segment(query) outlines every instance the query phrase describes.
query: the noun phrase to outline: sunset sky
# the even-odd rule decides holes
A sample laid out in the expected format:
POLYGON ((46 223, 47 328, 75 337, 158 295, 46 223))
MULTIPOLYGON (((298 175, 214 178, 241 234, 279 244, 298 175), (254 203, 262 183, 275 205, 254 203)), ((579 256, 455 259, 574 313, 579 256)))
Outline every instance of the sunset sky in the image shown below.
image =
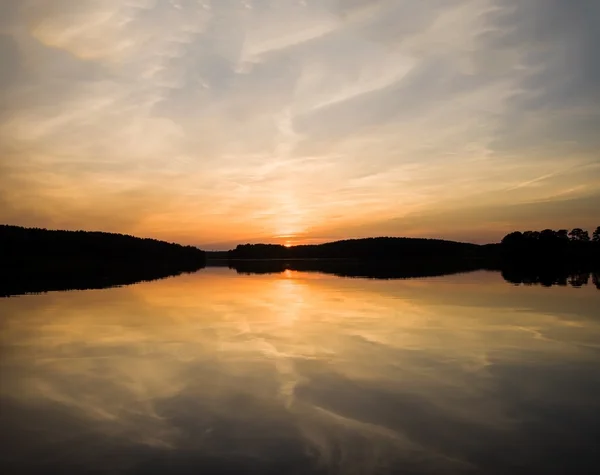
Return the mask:
POLYGON ((587 0, 0 0, 0 222, 28 226, 120 232, 215 248, 227 248, 238 242, 308 243, 350 237, 385 235, 438 237, 476 242, 496 241, 513 229, 597 227, 600 217, 600 1, 587 0))

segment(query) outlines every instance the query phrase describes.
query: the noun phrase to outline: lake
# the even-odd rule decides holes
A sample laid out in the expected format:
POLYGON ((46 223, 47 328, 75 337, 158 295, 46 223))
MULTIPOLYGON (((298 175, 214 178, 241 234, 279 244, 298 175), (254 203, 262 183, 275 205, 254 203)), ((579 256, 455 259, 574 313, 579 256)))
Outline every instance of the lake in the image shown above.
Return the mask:
POLYGON ((227 268, 210 267, 193 274, 112 289, 58 292, 0 299, 0 436, 0 457, 2 473, 187 474, 265 473, 270 474, 595 474, 600 457, 600 292, 592 283, 561 286, 511 285, 498 273, 484 271, 438 277, 398 280, 346 278, 315 272, 291 271, 246 275, 227 268))

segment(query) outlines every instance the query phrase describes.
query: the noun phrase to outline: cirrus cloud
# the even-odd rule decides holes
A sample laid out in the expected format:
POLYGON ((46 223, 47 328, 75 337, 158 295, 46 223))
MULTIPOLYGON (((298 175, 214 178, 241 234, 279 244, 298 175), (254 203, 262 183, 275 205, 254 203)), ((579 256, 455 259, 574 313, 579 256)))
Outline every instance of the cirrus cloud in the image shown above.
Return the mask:
POLYGON ((600 65, 595 53, 600 8, 594 0, 560 1, 438 0, 430 2, 332 0, 328 1, 84 0, 74 6, 68 1, 26 0, 0 3, 0 105, 2 220, 24 224, 133 232, 194 243, 273 238, 284 234, 304 237, 418 233, 433 236, 469 236, 473 240, 497 239, 507 229, 534 222, 542 226, 596 226, 598 211, 572 214, 580 200, 593 200, 600 192, 598 127, 600 122, 600 65), (536 215, 554 204, 561 212, 536 215), (487 217, 504 208, 501 222, 487 217))

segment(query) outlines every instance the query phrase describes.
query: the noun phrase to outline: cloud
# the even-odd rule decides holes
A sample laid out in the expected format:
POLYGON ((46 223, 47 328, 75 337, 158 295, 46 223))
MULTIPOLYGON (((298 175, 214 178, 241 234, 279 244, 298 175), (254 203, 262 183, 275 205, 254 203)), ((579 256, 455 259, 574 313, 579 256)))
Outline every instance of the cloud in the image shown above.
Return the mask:
MULTIPOLYGON (((245 465, 262 460, 265 468, 303 465, 302 473, 314 472, 314 465, 344 473, 373 473, 410 467, 416 473, 455 473, 468 465, 486 473, 498 469, 498 459, 486 457, 486 448, 501 445, 510 456, 506 467, 546 458, 523 459, 518 447, 549 443, 570 449, 573 445, 572 425, 564 423, 565 431, 556 431, 556 420, 588 418, 600 383, 597 367, 597 342, 600 331, 595 290, 580 289, 577 300, 539 287, 508 287, 499 274, 478 273, 450 278, 368 282, 301 272, 242 279, 223 268, 111 290, 47 294, 2 300, 3 330, 0 339, 2 384, 0 394, 5 462, 26 469, 29 463, 95 465, 117 470, 150 460, 155 470, 163 460, 167 465, 218 473, 217 459, 233 460, 242 453, 245 465), (50 445, 53 453, 43 457, 31 457, 38 453, 50 445)), ((578 461, 568 452, 565 459, 578 461)), ((581 437, 589 435, 582 425, 581 437)))
MULTIPOLYGON (((337 235, 375 221, 395 222, 415 213, 461 215, 473 195, 490 207, 562 199, 565 193, 582 198, 598 190, 598 177, 586 168, 598 162, 600 62, 596 58, 598 4, 592 0, 561 1, 437 0, 432 2, 378 1, 245 1, 148 0, 59 2, 27 0, 2 6, 0 56, 3 66, 0 76, 0 146, 2 167, 12 171, 0 178, 6 203, 32 203, 16 216, 16 222, 56 223, 58 209, 70 227, 116 228, 151 235, 198 243, 292 234, 305 235, 316 229, 337 235), (129 225, 109 217, 123 213, 133 216, 129 225), (147 206, 140 206, 139 196, 148 197, 147 206)), ((440 235, 449 231, 434 224, 423 232, 440 235)), ((0 220, 15 222, 15 213, 0 212, 0 220)), ((547 226, 558 226, 559 215, 548 217, 547 226)), ((593 211, 585 221, 599 218, 593 211)), ((389 232, 401 235, 399 226, 389 232)))

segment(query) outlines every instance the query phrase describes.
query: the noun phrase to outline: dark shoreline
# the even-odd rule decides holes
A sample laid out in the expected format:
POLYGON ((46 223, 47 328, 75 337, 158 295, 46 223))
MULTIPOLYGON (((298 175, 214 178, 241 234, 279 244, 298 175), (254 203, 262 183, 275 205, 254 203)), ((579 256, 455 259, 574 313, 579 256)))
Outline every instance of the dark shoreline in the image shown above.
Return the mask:
POLYGON ((0 225, 0 296, 6 296, 60 290, 105 288, 158 279, 198 270, 205 265, 206 254, 198 248, 156 240, 113 233, 51 230, 0 225))
POLYGON ((565 233, 548 230, 541 233, 511 233, 499 244, 481 245, 433 239, 387 237, 345 240, 315 245, 285 246, 270 244, 241 244, 231 251, 205 252, 195 247, 112 233, 73 231, 55 231, 0 225, 0 297, 58 290, 105 288, 164 278, 198 270, 208 264, 232 269, 241 274, 272 274, 292 270, 304 272, 318 272, 344 277, 380 279, 402 279, 439 276, 483 270, 499 271, 507 282, 517 284, 550 286, 554 285, 579 287, 590 282, 600 289, 600 242, 564 239, 565 233))
POLYGON ((333 259, 319 258, 307 259, 298 258, 294 259, 255 259, 207 260, 207 267, 226 267, 244 275, 283 273, 287 270, 302 272, 314 272, 333 275, 340 277, 391 280, 433 277, 482 271, 499 272, 507 283, 515 285, 567 286, 580 287, 592 282, 600 291, 600 265, 558 266, 545 266, 538 263, 517 263, 509 261, 488 261, 476 259, 457 261, 380 261, 352 259, 333 259))
POLYGON ((43 293, 51 291, 103 289, 162 279, 188 273, 193 273, 203 268, 205 264, 159 263, 146 264, 134 263, 84 263, 79 262, 74 265, 67 265, 63 263, 55 265, 50 263, 43 266, 37 265, 21 266, 9 268, 3 267, 0 271, 0 297, 9 297, 19 295, 43 293))

